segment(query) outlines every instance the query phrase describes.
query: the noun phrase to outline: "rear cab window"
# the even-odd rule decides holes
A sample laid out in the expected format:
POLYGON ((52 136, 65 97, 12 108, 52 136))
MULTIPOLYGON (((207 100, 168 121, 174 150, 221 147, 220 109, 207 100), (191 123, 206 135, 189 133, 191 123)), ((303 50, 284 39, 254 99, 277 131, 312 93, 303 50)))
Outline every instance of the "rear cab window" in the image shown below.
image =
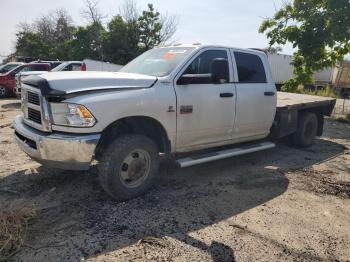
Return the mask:
POLYGON ((241 83, 267 83, 267 79, 265 69, 262 61, 260 57, 259 56, 254 54, 235 51, 234 50, 234 55, 236 62, 238 77, 238 82, 241 83))

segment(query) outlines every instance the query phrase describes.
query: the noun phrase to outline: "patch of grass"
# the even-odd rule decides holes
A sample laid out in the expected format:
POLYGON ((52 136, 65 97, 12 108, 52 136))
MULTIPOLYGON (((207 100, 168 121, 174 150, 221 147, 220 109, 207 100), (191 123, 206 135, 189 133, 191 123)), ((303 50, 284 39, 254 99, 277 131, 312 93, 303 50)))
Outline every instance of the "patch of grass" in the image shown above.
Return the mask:
POLYGON ((337 98, 341 98, 334 90, 330 85, 329 87, 329 85, 322 89, 314 90, 310 90, 301 85, 295 90, 294 94, 295 93, 311 95, 313 95, 327 97, 337 98))
POLYGON ((334 92, 334 89, 330 86, 326 86, 325 88, 317 90, 311 91, 304 88, 304 93, 307 94, 321 96, 325 97, 340 98, 340 96, 334 92))
POLYGON ((1 211, 0 214, 0 261, 9 261, 13 255, 14 255, 18 252, 25 242, 28 230, 28 226, 30 222, 35 218, 37 214, 36 210, 34 206, 25 206, 12 211, 1 211))

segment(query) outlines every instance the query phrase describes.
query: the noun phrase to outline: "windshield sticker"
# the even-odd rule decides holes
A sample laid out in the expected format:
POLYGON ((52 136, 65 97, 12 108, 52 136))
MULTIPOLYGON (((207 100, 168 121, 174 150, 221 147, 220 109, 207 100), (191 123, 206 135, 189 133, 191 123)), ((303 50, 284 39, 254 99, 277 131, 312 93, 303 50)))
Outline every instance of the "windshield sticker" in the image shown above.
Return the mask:
POLYGON ((170 50, 166 53, 165 54, 163 58, 166 60, 170 60, 176 57, 177 54, 183 54, 187 52, 187 50, 170 50))
POLYGON ((165 52, 164 59, 167 60, 172 60, 176 55, 176 53, 174 52, 170 51, 166 53, 165 52))

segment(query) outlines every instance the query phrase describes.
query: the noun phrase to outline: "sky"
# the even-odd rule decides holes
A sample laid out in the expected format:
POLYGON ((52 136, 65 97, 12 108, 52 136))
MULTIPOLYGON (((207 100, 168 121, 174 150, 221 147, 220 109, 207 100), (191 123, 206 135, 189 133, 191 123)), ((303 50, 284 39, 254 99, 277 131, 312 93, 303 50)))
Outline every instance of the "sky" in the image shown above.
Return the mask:
MULTIPOLYGON (((189 44, 194 43, 227 45, 233 47, 252 48, 250 47, 261 48, 268 46, 268 41, 265 35, 257 33, 259 27, 264 17, 271 17, 277 8, 281 6, 284 0, 194 0, 135 0, 139 9, 144 9, 148 3, 153 3, 162 15, 166 13, 178 16, 179 23, 175 38, 177 42, 189 44)), ((82 0, 32 0, 28 1, 24 0, 0 0, 0 62, 2 61, 1 56, 5 56, 14 51, 17 27, 20 22, 26 22, 30 23, 38 17, 47 13, 51 10, 59 8, 65 8, 72 17, 75 24, 80 25, 84 24, 84 20, 81 16, 81 11, 84 5, 82 0)), ((107 22, 109 18, 118 13, 119 8, 124 2, 124 0, 100 0, 100 8, 102 12, 106 17, 105 21, 107 22)), ((291 45, 283 46, 283 53, 288 54, 292 54, 293 50, 291 45)))

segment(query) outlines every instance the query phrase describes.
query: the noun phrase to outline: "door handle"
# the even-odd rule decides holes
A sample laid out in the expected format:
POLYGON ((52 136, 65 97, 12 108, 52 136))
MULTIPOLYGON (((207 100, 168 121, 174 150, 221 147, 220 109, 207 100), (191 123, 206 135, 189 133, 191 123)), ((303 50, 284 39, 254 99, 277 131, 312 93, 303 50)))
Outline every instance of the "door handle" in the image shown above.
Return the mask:
POLYGON ((263 95, 268 96, 274 96, 275 94, 275 92, 269 91, 263 93, 265 94, 263 95))
POLYGON ((220 97, 223 98, 233 97, 233 93, 220 93, 220 97))

